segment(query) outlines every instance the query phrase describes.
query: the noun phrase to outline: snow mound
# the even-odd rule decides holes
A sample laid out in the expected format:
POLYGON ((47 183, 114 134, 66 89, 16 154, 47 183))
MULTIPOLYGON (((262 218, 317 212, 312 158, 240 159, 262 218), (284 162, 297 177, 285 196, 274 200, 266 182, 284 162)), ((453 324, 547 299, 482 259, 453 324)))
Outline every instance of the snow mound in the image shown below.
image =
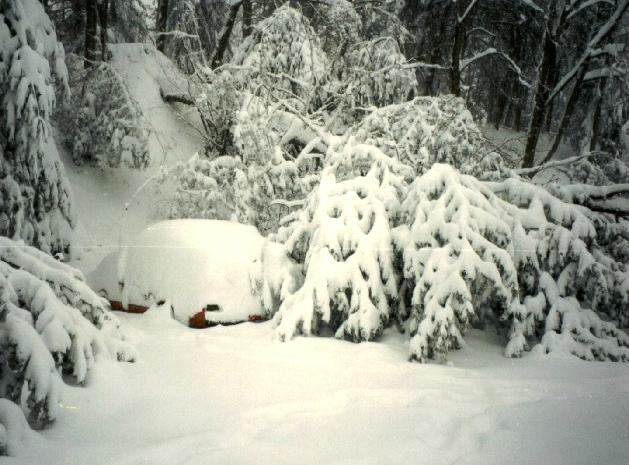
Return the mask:
POLYGON ((189 318, 211 303, 221 306, 219 311, 206 313, 208 321, 226 323, 247 320, 250 315, 260 315, 262 311, 260 300, 254 295, 250 281, 251 274, 257 267, 256 262, 261 256, 264 239, 254 227, 226 221, 187 219, 164 221, 151 226, 138 235, 130 245, 106 257, 88 279, 94 289, 103 290, 110 300, 120 300, 124 306, 131 304, 149 306, 156 302, 167 301, 172 305, 176 318, 187 323, 189 318))
POLYGON ((0 457, 8 455, 12 456, 16 455, 29 435, 34 434, 28 424, 20 407, 6 399, 0 398, 0 457))

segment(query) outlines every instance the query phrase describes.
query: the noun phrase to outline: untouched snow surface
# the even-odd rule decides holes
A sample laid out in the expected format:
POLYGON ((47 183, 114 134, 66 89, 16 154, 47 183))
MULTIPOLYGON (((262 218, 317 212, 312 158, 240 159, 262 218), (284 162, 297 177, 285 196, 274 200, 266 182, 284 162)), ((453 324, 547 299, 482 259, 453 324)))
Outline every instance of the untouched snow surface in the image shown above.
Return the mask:
POLYGON ((120 315, 133 334, 141 359, 137 364, 99 363, 88 388, 66 387, 62 411, 55 426, 28 441, 19 458, 5 460, 7 464, 88 465, 316 464, 355 465, 377 464, 588 465, 626 465, 629 451, 629 367, 621 364, 586 362, 573 358, 538 358, 531 356, 517 360, 503 358, 499 345, 481 334, 472 334, 467 347, 452 356, 450 366, 409 364, 405 339, 389 331, 381 343, 354 344, 325 338, 299 338, 287 344, 275 342, 270 322, 197 330, 189 329, 169 318, 164 307, 151 309, 146 315, 120 315))
POLYGON ((105 290, 109 299, 131 304, 148 306, 158 301, 167 301, 171 304, 178 319, 185 322, 208 304, 219 304, 222 310, 206 314, 213 321, 234 322, 247 320, 250 315, 261 315, 261 300, 252 293, 250 276, 255 261, 261 258, 264 239, 254 227, 226 221, 194 219, 164 221, 151 226, 135 237, 129 246, 106 257, 88 278, 88 282, 96 291, 105 290), (124 291, 119 291, 119 282, 124 282, 124 291))

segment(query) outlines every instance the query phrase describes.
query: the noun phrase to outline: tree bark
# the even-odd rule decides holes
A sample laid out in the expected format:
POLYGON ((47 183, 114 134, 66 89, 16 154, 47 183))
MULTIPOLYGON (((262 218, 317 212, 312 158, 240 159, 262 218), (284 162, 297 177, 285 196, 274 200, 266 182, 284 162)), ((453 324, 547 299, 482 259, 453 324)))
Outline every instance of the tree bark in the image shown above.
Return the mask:
POLYGON ((552 159, 560 144, 566 129, 576 106, 580 92, 580 89, 587 69, 584 65, 580 70, 575 82, 574 86, 569 96, 556 134, 551 147, 549 151, 541 163, 545 163, 552 159))
POLYGON ((108 38, 107 34, 108 24, 109 0, 99 0, 98 7, 98 15, 100 31, 101 49, 101 61, 107 61, 107 48, 108 38))
POLYGON ((461 21, 458 19, 464 14, 466 4, 462 1, 458 1, 454 10, 455 18, 454 41, 452 49, 450 69, 449 71, 450 79, 450 92, 457 96, 461 96, 461 76, 460 61, 464 46, 465 36, 465 27, 466 18, 461 21))
POLYGON ((97 0, 85 0, 86 19, 85 30, 84 55, 85 60, 84 63, 84 68, 88 68, 92 67, 95 60, 97 35, 97 29, 98 9, 97 0))
POLYGON ((195 105, 195 101, 190 94, 180 93, 167 93, 164 89, 160 88, 160 95, 166 103, 180 103, 191 106, 195 105))
POLYGON ((224 55, 228 47, 231 34, 237 18, 238 11, 243 3, 243 1, 241 0, 230 7, 228 18, 218 42, 217 48, 212 58, 211 64, 211 68, 215 69, 221 65, 223 61, 224 55))
POLYGON ((166 36, 159 33, 165 33, 167 29, 168 16, 169 8, 169 0, 158 0, 157 14, 156 23, 156 30, 158 34, 159 34, 156 41, 156 47, 158 51, 164 52, 165 47, 166 43, 166 36))
POLYGON ((605 86, 605 81, 604 79, 602 83, 601 83, 596 101, 596 105, 592 119, 592 132, 589 149, 591 152, 595 151, 599 141, 600 133, 601 114, 602 110, 602 96, 601 91, 605 86))
POLYGON ((243 7, 242 26, 242 34, 243 38, 247 38, 251 34, 252 30, 252 0, 243 0, 243 4, 242 9, 243 7))
POLYGON ((543 37, 542 56, 539 64, 537 82, 535 88, 533 105, 527 137, 523 167, 526 168, 532 167, 535 161, 535 154, 540 135, 544 122, 548 106, 548 99, 550 92, 549 84, 555 71, 556 63, 556 41, 552 33, 557 14, 556 7, 556 2, 552 2, 547 20, 543 37))
POLYGON ((119 0, 111 0, 110 5, 109 13, 109 17, 112 21, 116 22, 118 18, 117 1, 119 0))
MULTIPOLYGON (((429 69, 428 74, 426 81, 426 90, 428 95, 433 95, 437 93, 437 91, 435 88, 435 83, 437 72, 435 69, 429 69)), ((440 44, 438 46, 434 46, 431 53, 430 58, 430 63, 438 63, 442 55, 442 50, 440 44)), ((439 19, 439 37, 443 37, 446 32, 447 19, 439 19)), ((444 12, 444 16, 447 16, 448 12, 448 8, 444 12)), ((436 17, 440 18, 441 14, 436 17)), ((455 10, 457 9, 453 8, 455 10)))

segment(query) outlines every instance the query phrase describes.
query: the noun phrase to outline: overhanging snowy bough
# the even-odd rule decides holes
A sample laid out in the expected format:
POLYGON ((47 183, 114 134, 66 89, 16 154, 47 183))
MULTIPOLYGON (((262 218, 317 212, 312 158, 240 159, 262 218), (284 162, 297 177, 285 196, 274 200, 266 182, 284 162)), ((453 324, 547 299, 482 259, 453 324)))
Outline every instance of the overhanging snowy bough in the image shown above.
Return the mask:
POLYGON ((85 283, 81 273, 71 267, 32 247, 0 236, 0 354, 0 395, 20 405, 25 404, 29 421, 33 427, 42 428, 55 420, 61 396, 61 374, 71 375, 80 385, 86 381, 97 357, 111 357, 121 361, 132 361, 136 358, 134 349, 126 342, 118 320, 109 312, 107 302, 95 294, 85 283))
POLYGON ((377 339, 385 328, 396 322, 410 334, 410 357, 419 361, 445 357, 449 351, 463 346, 463 337, 470 326, 494 326, 504 337, 507 356, 519 356, 531 349, 544 353, 564 351, 586 360, 629 361, 629 337, 619 326, 626 324, 629 313, 629 276, 627 264, 616 256, 603 232, 620 226, 612 219, 556 197, 546 189, 516 177, 497 182, 485 182, 445 164, 436 164, 412 182, 412 170, 374 147, 351 138, 344 145, 330 150, 320 186, 311 194, 299 218, 279 232, 275 239, 284 243, 292 257, 303 265, 304 285, 281 301, 275 319, 281 340, 300 334, 325 334, 329 328, 336 336, 356 341, 377 339))

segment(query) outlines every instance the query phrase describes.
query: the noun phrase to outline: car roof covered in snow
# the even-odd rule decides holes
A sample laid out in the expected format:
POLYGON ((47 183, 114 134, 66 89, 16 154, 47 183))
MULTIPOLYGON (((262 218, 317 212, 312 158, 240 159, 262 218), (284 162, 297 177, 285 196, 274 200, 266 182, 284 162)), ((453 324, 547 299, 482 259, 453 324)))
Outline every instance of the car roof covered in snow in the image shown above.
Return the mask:
POLYGON ((245 320, 251 315, 261 314, 260 300, 252 294, 250 280, 250 274, 255 261, 259 260, 264 239, 254 227, 227 221, 192 219, 161 221, 145 229, 126 246, 107 256, 89 277, 89 281, 96 290, 104 290, 110 300, 120 300, 124 304, 147 305, 162 300, 170 302, 177 318, 185 322, 193 315, 209 304, 220 305, 220 322, 232 322, 245 320))

